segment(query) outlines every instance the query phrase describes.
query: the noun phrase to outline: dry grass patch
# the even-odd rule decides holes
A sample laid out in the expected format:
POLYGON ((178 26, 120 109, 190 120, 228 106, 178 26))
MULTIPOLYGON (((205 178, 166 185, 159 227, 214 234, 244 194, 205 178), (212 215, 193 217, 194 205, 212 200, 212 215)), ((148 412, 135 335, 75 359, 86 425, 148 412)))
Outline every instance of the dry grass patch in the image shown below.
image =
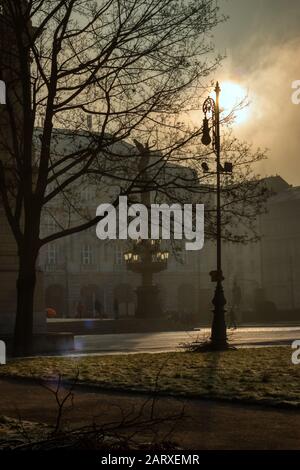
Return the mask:
POLYGON ((296 366, 291 363, 291 349, 287 347, 240 349, 236 351, 197 353, 187 353, 181 352, 154 354, 142 354, 99 356, 89 356, 73 358, 67 357, 58 357, 54 358, 40 357, 9 362, 6 366, 0 366, 0 376, 19 377, 28 377, 47 380, 56 380, 60 374, 66 379, 71 380, 78 374, 79 382, 95 385, 107 389, 148 392, 156 389, 162 393, 192 397, 213 398, 273 404, 286 403, 300 407, 300 366, 296 366))

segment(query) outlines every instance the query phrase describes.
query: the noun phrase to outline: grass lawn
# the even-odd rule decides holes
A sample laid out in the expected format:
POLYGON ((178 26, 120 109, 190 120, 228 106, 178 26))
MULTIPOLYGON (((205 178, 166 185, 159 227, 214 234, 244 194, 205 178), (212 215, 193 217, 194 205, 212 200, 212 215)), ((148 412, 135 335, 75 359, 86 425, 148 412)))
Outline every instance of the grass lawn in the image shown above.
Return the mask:
POLYGON ((56 379, 60 373, 64 379, 72 380, 78 372, 78 381, 87 384, 92 384, 107 389, 133 391, 152 391, 156 389, 163 393, 180 396, 234 400, 246 402, 257 402, 269 404, 279 404, 286 403, 300 407, 300 366, 293 365, 291 361, 292 348, 286 347, 272 347, 274 348, 240 349, 236 351, 199 353, 176 352, 172 353, 95 356, 75 358, 54 358, 40 357, 9 362, 6 366, 0 366, 0 377, 28 377, 40 379, 56 379))

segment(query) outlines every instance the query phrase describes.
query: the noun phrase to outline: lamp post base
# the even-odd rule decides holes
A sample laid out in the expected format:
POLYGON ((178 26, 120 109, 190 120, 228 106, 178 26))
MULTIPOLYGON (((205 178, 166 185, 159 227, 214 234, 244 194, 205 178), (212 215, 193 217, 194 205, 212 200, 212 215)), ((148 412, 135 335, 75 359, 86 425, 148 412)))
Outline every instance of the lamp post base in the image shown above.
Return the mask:
POLYGON ((161 317, 162 311, 159 296, 159 290, 158 286, 148 285, 150 286, 140 286, 136 289, 137 297, 137 301, 136 318, 156 318, 161 317))
POLYGON ((219 280, 217 283, 214 296, 212 302, 214 306, 212 327, 211 334, 211 345, 212 349, 219 350, 225 350, 229 348, 229 345, 227 339, 227 332, 225 318, 225 309, 226 301, 223 289, 222 282, 219 280))

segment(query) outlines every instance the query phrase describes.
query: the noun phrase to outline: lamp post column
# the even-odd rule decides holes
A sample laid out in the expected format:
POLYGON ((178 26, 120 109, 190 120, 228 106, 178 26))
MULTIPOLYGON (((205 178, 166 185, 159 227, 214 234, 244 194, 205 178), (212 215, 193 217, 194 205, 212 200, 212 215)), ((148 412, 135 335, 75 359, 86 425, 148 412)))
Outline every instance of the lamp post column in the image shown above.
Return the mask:
POLYGON ((214 118, 214 144, 216 156, 217 194, 217 201, 216 213, 217 211, 216 224, 217 252, 217 282, 214 297, 212 302, 214 306, 214 312, 211 337, 212 345, 218 349, 222 349, 227 348, 227 337, 225 317, 225 309, 226 301, 222 283, 223 279, 222 266, 222 237, 221 214, 221 167, 222 169, 220 158, 220 101, 219 103, 220 95, 220 87, 218 81, 215 90, 216 96, 214 118))

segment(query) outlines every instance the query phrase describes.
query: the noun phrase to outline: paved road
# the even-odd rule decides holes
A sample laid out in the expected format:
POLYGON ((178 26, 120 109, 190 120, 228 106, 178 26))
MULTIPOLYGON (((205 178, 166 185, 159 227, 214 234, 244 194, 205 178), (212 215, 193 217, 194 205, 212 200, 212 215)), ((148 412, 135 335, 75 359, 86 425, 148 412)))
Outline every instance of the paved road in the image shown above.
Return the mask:
MULTIPOLYGON (((131 334, 95 335, 79 336, 75 336, 75 348, 77 354, 95 353, 97 354, 114 353, 157 352, 170 351, 178 349, 182 343, 190 342, 198 338, 209 338, 209 329, 201 329, 201 331, 152 333, 131 334)), ((229 336, 232 343, 240 347, 244 347, 256 345, 259 346, 285 344, 291 344, 293 340, 300 339, 300 327, 252 327, 250 328, 240 328, 234 331, 229 331, 229 336)))
MULTIPOLYGON (((300 410, 291 410, 259 406, 250 406, 204 400, 182 400, 164 397, 159 399, 154 408, 154 417, 178 416, 184 406, 184 415, 175 425, 174 421, 163 423, 159 426, 159 433, 164 439, 174 425, 173 432, 167 437, 178 443, 185 449, 273 449, 300 449, 300 410)), ((142 416, 145 420, 149 417, 151 402, 145 407, 146 397, 134 394, 101 392, 76 390, 72 408, 70 401, 66 405, 66 409, 63 415, 64 421, 75 427, 79 427, 96 422, 100 424, 111 422, 119 422, 123 411, 131 420, 143 409, 142 416)), ((16 418, 52 424, 56 422, 57 408, 54 396, 44 388, 36 384, 5 379, 0 379, 0 414, 16 418)), ((148 442, 151 438, 148 425, 146 429, 139 432, 139 436, 148 442)))

